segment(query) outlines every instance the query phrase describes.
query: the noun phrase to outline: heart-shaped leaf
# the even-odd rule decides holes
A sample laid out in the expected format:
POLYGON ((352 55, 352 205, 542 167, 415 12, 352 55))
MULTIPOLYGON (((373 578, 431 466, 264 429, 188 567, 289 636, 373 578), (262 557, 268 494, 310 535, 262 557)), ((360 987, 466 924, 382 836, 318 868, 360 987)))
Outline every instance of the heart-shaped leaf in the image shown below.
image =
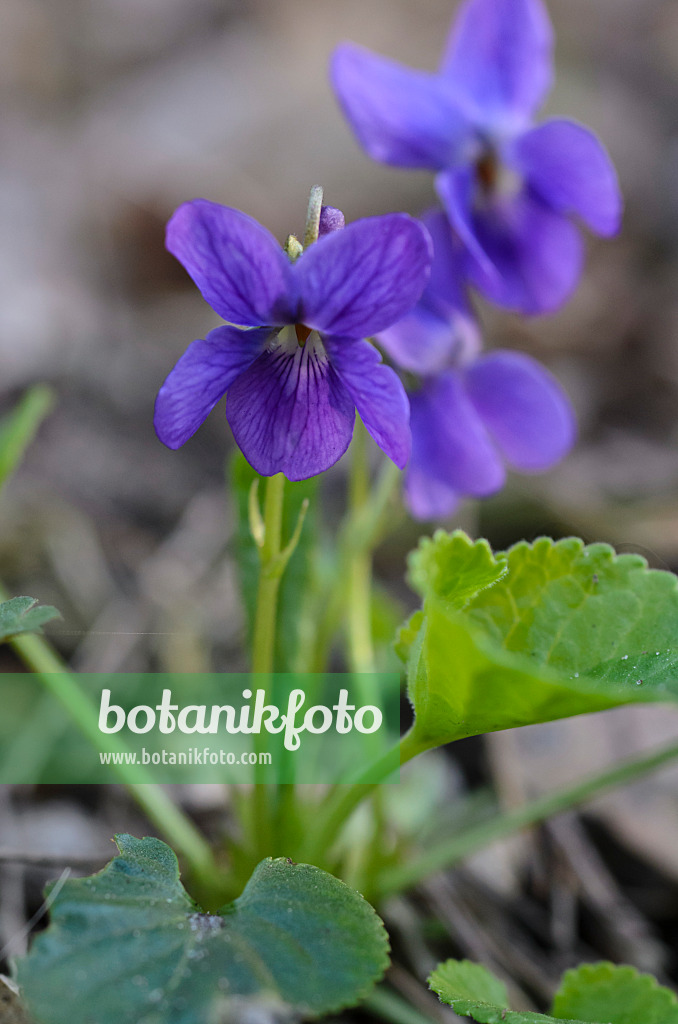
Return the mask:
POLYGON ((457 1014, 471 1017, 480 1024, 552 1024, 553 1018, 537 1013, 508 1010, 508 998, 505 985, 483 966, 466 960, 460 961, 451 959, 439 965, 429 978, 429 984, 443 1002, 449 1004, 457 1014))
POLYGON ((678 1000, 672 991, 659 985, 655 979, 628 966, 617 966, 607 962, 583 965, 564 974, 554 1000, 551 1015, 509 1009, 505 986, 483 966, 465 961, 448 960, 438 966, 429 979, 430 986, 444 1003, 451 1005, 456 1013, 471 1017, 480 1024, 554 1024, 565 1019, 573 1024, 604 1022, 608 1024, 678 1024, 678 1000))
POLYGON ((556 1018, 573 1018, 583 1021, 603 1021, 614 1024, 678 1024, 678 999, 673 991, 660 985, 653 976, 638 973, 632 966, 616 966, 608 962, 593 964, 585 964, 564 973, 559 989, 554 998, 552 1013, 556 1018))
POLYGON ((320 869, 282 859, 260 862, 240 897, 215 915, 203 913, 181 886, 176 856, 165 844, 154 838, 137 839, 123 834, 116 838, 121 854, 96 876, 68 881, 52 904, 50 928, 38 935, 28 956, 19 965, 18 978, 30 1011, 39 1024, 188 1024, 236 1019, 248 1003, 263 1005, 278 1016, 311 1016, 336 1011, 362 999, 388 966, 388 941, 382 923, 368 903, 348 886, 320 869))
POLYGON ((0 603, 0 641, 4 641, 14 636, 30 632, 40 632, 42 625, 56 618, 60 618, 60 614, 54 607, 37 605, 37 599, 21 596, 0 603))
POLYGON ((422 750, 466 736, 610 708, 624 703, 678 699, 678 581, 672 573, 648 569, 644 559, 636 555, 618 555, 606 544, 585 545, 574 537, 555 543, 544 537, 532 544, 519 543, 506 554, 508 573, 469 597, 461 609, 444 594, 438 580, 453 579, 457 546, 438 542, 426 565, 420 561, 416 585, 424 595, 423 613, 416 613, 400 636, 399 649, 407 654, 409 694, 417 715, 410 740, 422 750), (427 588, 424 574, 432 581, 427 588))

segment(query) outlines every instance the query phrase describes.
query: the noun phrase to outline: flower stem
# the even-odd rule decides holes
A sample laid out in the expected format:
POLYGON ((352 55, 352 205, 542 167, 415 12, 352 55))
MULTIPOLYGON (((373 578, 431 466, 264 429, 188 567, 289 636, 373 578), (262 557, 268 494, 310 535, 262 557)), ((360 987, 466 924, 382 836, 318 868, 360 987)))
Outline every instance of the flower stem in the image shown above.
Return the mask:
MULTIPOLYGON (((391 750, 364 769, 356 781, 350 785, 339 785, 334 788, 319 814, 317 824, 310 842, 304 853, 311 863, 315 862, 314 858, 322 857, 333 843, 341 827, 357 807, 366 799, 371 796, 378 787, 393 771, 394 751, 391 750)), ((400 739, 398 746, 400 765, 405 764, 420 752, 422 748, 418 745, 413 744, 409 733, 400 739)))
MULTIPOLYGON (((263 528, 258 542, 260 566, 252 647, 252 672, 263 677, 256 682, 270 693, 270 676, 274 668, 277 607, 278 592, 284 566, 280 566, 285 477, 280 473, 267 478, 264 503, 263 528)), ((270 855, 273 851, 273 800, 262 778, 261 770, 256 766, 255 771, 253 797, 252 841, 261 855, 270 855)), ((256 753, 261 753, 263 737, 259 734, 254 737, 256 753)))
MULTIPOLYGON (((274 670, 278 592, 283 573, 298 543, 308 507, 308 498, 303 502, 291 537, 283 549, 282 544, 285 476, 281 473, 267 479, 263 519, 257 513, 256 494, 252 493, 250 505, 250 517, 253 535, 259 549, 260 568, 254 628, 253 632, 252 671, 260 677, 256 682, 267 694, 270 689, 270 677, 274 670)), ((277 788, 266 786, 263 781, 265 770, 256 765, 255 770, 255 783, 253 795, 252 840, 256 848, 264 856, 275 853, 278 815, 276 809, 280 794, 277 788)), ((260 754, 266 737, 260 733, 255 735, 255 750, 260 754)))
POLYGON ((277 600, 278 591, 284 567, 281 556, 282 525, 285 476, 280 473, 267 479, 264 509, 264 529, 260 547, 260 569, 252 648, 252 669, 254 673, 270 674, 274 667, 274 654, 277 600))
MULTIPOLYGON (((348 560, 348 588, 346 609, 348 630, 348 658, 351 671, 358 673, 375 672, 371 616, 372 561, 370 547, 351 542, 349 531, 348 560)), ((349 485, 350 525, 359 522, 370 498, 370 483, 367 456, 367 432, 361 420, 357 419, 351 450, 352 458, 349 485)))
MULTIPOLYGON (((382 532, 387 511, 390 507, 392 495, 401 482, 401 471, 386 458, 379 473, 376 484, 369 501, 362 509, 360 516, 354 520, 349 517, 341 529, 336 566, 344 566, 349 560, 349 552, 360 550, 369 552, 382 532)), ((342 619, 342 612, 347 602, 348 582, 344 571, 334 575, 334 585, 326 588, 323 610, 307 661, 309 671, 319 672, 324 671, 332 641, 342 619)))
MULTIPOLYGON (((190 820, 173 802, 159 785, 153 784, 150 775, 147 782, 139 782, 147 773, 142 766, 119 763, 111 767, 135 801, 185 862, 194 878, 209 888, 214 882, 218 875, 210 846, 190 820)), ((38 676, 45 687, 66 709, 83 734, 91 741, 95 749, 100 745, 101 738, 96 711, 72 674, 44 638, 34 635, 24 635, 13 638, 11 645, 24 663, 38 676)), ((119 752, 125 752, 125 745, 118 739, 115 745, 119 752)), ((0 587, 0 600, 6 596, 0 587)))
POLYGON ((509 812, 498 815, 455 836, 432 845, 417 858, 387 870, 375 882, 379 898, 383 899, 419 883, 436 871, 449 868, 471 854, 493 842, 554 815, 570 809, 613 787, 636 780, 678 757, 678 743, 674 742, 642 756, 590 777, 570 787, 563 788, 529 802, 509 812))

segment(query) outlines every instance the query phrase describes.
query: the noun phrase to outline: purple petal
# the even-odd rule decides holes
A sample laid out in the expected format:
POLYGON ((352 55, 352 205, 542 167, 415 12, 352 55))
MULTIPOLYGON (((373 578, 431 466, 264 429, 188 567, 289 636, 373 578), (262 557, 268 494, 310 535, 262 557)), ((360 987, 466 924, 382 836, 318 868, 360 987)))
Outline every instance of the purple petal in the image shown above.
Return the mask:
POLYGON ((159 438, 168 448, 177 449, 192 436, 236 378, 257 359, 271 333, 269 329, 243 330, 225 325, 210 332, 205 339, 193 342, 176 364, 160 388, 155 404, 154 427, 159 438))
POLYGON ((405 501, 412 515, 416 518, 421 520, 442 518, 451 515, 457 507, 460 501, 460 495, 446 484, 430 476, 416 464, 412 462, 408 468, 405 479, 404 488, 405 501))
POLYGON ((422 224, 405 214, 390 214, 356 221, 341 230, 322 237, 302 253, 293 268, 301 298, 300 320, 308 326, 330 335, 354 338, 364 338, 390 326, 410 311, 422 293, 428 277, 432 252, 430 237, 422 224))
POLYGON ((331 62, 330 76, 337 98, 361 145, 373 159, 398 166, 439 169, 448 165, 468 135, 468 125, 461 113, 449 85, 439 76, 412 70, 350 43, 345 43, 335 49, 331 62))
POLYGON ((506 130, 526 125, 543 100, 551 85, 553 37, 550 21, 541 0, 465 0, 458 14, 441 67, 441 72, 466 100, 477 124, 506 130))
POLYGON ((401 368, 423 375, 434 374, 449 366, 467 361, 480 348, 480 334, 466 293, 466 276, 467 256, 462 244, 452 232, 448 219, 442 211, 431 211, 421 219, 429 231, 434 245, 434 254, 430 279, 419 303, 414 310, 395 325, 379 333, 378 341, 401 368))
POLYGON ((427 382, 421 390, 410 394, 412 442, 412 456, 409 469, 428 476, 459 494, 466 494, 479 497, 486 496, 501 488, 505 479, 503 466, 478 413, 466 394, 462 378, 458 372, 450 371, 427 382))
POLYGON ((427 212, 421 219, 431 237, 433 244, 433 257, 429 281, 425 289, 424 298, 431 297, 438 306, 442 304, 453 311, 462 313, 469 318, 474 319, 468 296, 468 256, 464 245, 459 237, 452 231, 448 217, 442 210, 436 209, 427 212))
POLYGON ((240 211, 205 200, 199 199, 184 204, 175 212, 167 227, 167 248, 184 266, 209 304, 218 314, 231 323, 247 326, 280 325, 294 322, 295 306, 290 261, 272 235, 257 222, 240 211))
POLYGON ((410 456, 411 438, 409 427, 409 403, 401 382, 394 370, 382 364, 378 351, 366 341, 356 341, 338 338, 327 338, 326 342, 328 354, 337 373, 350 395, 367 430, 377 444, 400 469, 404 468, 410 456))
POLYGON ((377 340, 380 345, 400 368, 415 373, 426 375, 439 372, 448 365, 457 345, 457 334, 454 324, 447 318, 427 309, 420 304, 409 314, 393 326, 377 334, 377 340))
POLYGON ((236 381, 228 392, 226 414, 237 443, 252 466, 260 475, 269 476, 282 471, 289 480, 301 480, 325 471, 339 459, 350 443, 355 419, 354 403, 319 342, 309 339, 303 348, 293 339, 263 353, 236 381))
POLYGON ((469 255, 469 276, 474 285, 489 299, 499 305, 525 313, 535 314, 556 310, 571 295, 580 277, 583 261, 583 244, 577 228, 566 217, 547 206, 533 193, 526 189, 512 196, 499 198, 483 206, 471 207, 472 196, 468 188, 468 172, 462 170, 438 176, 436 184, 453 226, 467 246, 469 255))
POLYGON ((470 277, 476 278, 480 270, 487 278, 498 277, 498 273, 476 234, 477 228, 473 217, 475 181, 473 167, 461 167, 438 175, 435 181, 435 186, 451 224, 467 254, 466 270, 470 277))
POLYGON ((524 174, 530 186, 550 207, 563 214, 576 214, 596 233, 603 236, 611 236, 619 230, 622 211, 622 199, 616 173, 608 154, 594 134, 586 128, 568 120, 551 120, 524 134, 515 141, 513 151, 516 164, 524 174))
POLYGON ((535 360, 523 354, 505 351, 498 351, 479 359, 468 368, 465 377, 468 396, 505 457, 512 465, 526 472, 543 471, 558 462, 571 448, 576 436, 576 425, 570 402, 555 378, 535 360))

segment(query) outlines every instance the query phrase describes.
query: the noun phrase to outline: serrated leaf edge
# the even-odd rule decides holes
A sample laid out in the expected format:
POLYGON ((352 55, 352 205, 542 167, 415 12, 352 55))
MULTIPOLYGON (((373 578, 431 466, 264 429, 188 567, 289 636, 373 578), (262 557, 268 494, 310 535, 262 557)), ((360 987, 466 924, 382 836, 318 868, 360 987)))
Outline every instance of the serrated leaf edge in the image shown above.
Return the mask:
POLYGON ((506 1001, 504 1005, 492 1002, 476 997, 470 998, 461 994, 453 999, 444 998, 434 982, 435 977, 450 964, 469 966, 476 970, 481 967, 494 981, 500 983, 506 992, 505 984, 498 978, 484 965, 466 958, 459 960, 451 958, 438 964, 428 977, 429 988, 435 992, 441 1002, 454 1008, 454 1003, 459 1001, 468 1002, 476 1002, 483 1005, 503 1009, 510 1009, 508 1002, 508 994, 506 994, 506 1001))
POLYGON ((678 997, 673 990, 663 985, 651 974, 639 971, 631 965, 618 965, 608 961, 598 961, 600 962, 582 964, 577 967, 569 969, 562 975, 559 987, 554 997, 552 1006, 551 1015, 556 1016, 555 1009, 557 1001, 561 996, 565 996, 569 988, 577 981, 589 982, 589 980, 608 977, 611 981, 615 976, 619 978, 623 977, 639 981, 646 989, 649 995, 660 995, 669 1006, 678 1009, 678 997))
MULTIPOLYGON (((500 575, 494 580, 479 585, 475 593, 479 593, 494 586, 503 579, 509 572, 507 556, 506 552, 494 552, 488 540, 484 538, 479 538, 474 541, 464 530, 457 529, 449 533, 440 527, 431 537, 423 536, 419 539, 417 547, 410 551, 407 557, 407 568, 406 579, 410 587, 422 598, 426 596, 414 582, 415 565, 428 549, 445 539, 452 543, 458 539, 466 543, 467 549, 482 552, 488 556, 491 563, 496 563, 498 568, 502 569, 500 575)), ((474 595, 470 595, 466 603, 470 602, 474 595)))
MULTIPOLYGON (((390 964, 390 940, 383 922, 375 910, 362 894, 334 875, 314 865, 302 863, 295 863, 284 857, 276 858, 268 857, 259 862, 255 867, 242 893, 232 903, 220 908, 215 916, 227 918, 236 905, 259 868, 265 864, 284 864, 292 868, 307 868, 318 874, 329 875, 338 886, 346 890, 368 908, 370 924, 374 937, 381 947, 376 971, 372 979, 359 989, 354 991, 354 996, 349 1001, 341 1000, 318 1011, 302 1003, 294 1005, 295 1013, 310 1019, 316 1019, 359 1004, 383 977, 390 964)), ((173 879, 180 888, 189 905, 202 915, 206 912, 192 898, 183 885, 178 860, 172 848, 157 837, 149 836, 139 838, 127 833, 117 833, 113 839, 120 852, 98 871, 86 877, 71 879, 66 883, 70 889, 88 886, 93 879, 100 878, 110 872, 115 862, 136 854, 144 844, 143 861, 149 859, 146 852, 151 848, 161 850, 173 866, 173 879)), ((58 900, 51 912, 50 928, 52 933, 61 931, 62 922, 58 900)), ((56 882, 46 885, 45 893, 48 897, 56 882)))

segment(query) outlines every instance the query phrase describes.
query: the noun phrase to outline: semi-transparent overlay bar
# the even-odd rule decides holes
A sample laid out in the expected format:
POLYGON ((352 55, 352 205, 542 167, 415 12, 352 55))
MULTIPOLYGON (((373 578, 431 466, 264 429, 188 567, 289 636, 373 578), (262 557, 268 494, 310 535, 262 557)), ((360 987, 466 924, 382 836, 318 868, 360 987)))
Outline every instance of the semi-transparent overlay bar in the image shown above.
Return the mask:
POLYGON ((400 680, 397 673, 345 674, 275 674, 267 677, 248 674, 95 673, 40 676, 30 673, 0 674, 0 784, 205 783, 255 783, 259 784, 399 782, 400 680), (78 690, 76 722, 73 713, 73 688, 78 690))

